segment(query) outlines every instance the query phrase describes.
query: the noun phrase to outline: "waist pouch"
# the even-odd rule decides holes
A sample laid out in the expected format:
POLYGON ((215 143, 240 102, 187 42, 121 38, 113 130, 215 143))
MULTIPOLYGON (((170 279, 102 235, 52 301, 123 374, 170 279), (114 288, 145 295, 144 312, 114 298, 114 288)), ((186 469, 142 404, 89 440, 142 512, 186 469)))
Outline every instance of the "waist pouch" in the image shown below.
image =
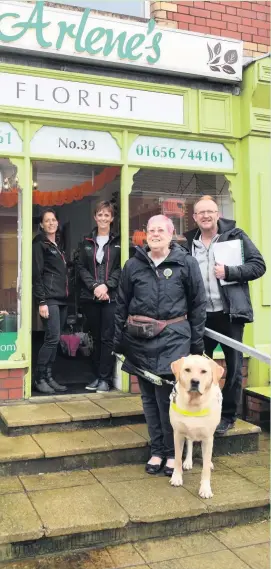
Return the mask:
POLYGON ((129 315, 126 323, 126 327, 128 332, 132 337, 149 339, 153 338, 157 336, 163 331, 165 327, 169 324, 175 323, 183 321, 187 319, 186 315, 168 320, 157 320, 149 317, 137 315, 129 315))

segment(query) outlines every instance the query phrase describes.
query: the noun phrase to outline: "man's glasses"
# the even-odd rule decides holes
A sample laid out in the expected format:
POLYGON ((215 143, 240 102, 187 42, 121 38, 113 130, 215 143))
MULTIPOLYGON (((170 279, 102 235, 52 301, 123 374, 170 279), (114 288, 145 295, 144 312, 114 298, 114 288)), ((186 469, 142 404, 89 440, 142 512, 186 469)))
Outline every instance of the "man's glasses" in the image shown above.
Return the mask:
POLYGON ((201 217, 206 215, 208 216, 215 215, 213 214, 218 213, 218 210, 213 211, 211 210, 204 210, 206 211, 195 212, 195 216, 196 215, 201 217))

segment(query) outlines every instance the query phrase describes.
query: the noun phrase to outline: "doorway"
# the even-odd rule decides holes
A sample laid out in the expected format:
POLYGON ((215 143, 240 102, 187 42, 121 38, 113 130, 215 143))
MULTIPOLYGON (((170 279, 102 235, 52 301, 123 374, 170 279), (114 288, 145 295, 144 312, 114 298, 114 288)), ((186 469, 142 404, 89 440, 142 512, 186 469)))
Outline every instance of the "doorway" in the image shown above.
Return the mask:
MULTIPOLYGON (((42 212, 49 207, 54 209, 59 219, 61 245, 64 250, 68 268, 69 295, 68 300, 68 315, 67 320, 58 349, 53 371, 56 381, 61 385, 66 385, 68 390, 65 394, 76 393, 85 393, 85 387, 95 378, 91 363, 91 356, 93 345, 81 307, 79 297, 80 281, 76 268, 76 258, 79 246, 83 238, 91 233, 95 225, 94 214, 97 203, 101 201, 108 201, 114 206, 114 219, 111 229, 114 234, 120 234, 120 168, 94 164, 41 161, 33 161, 32 166, 33 190, 33 220, 32 233, 34 238, 40 230, 39 223, 42 212), (66 336, 76 336, 80 338, 80 343, 77 347, 76 351, 69 349, 69 343, 66 336)), ((36 365, 38 352, 43 342, 44 333, 41 319, 36 305, 33 300, 32 305, 32 378, 36 365)), ((32 396, 41 394, 33 389, 32 396)))

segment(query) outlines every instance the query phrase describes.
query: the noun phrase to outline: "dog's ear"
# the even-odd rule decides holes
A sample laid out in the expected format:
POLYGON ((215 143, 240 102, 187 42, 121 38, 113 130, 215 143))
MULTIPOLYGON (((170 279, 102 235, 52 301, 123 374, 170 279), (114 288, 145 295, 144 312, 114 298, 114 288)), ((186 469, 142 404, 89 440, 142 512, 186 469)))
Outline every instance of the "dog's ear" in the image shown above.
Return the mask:
POLYGON ((171 363, 171 369, 177 380, 179 376, 179 375, 185 359, 185 357, 183 357, 171 363))
POLYGON ((224 368, 216 363, 216 362, 212 360, 212 368, 213 380, 214 384, 219 385, 220 380, 222 377, 224 372, 224 368))

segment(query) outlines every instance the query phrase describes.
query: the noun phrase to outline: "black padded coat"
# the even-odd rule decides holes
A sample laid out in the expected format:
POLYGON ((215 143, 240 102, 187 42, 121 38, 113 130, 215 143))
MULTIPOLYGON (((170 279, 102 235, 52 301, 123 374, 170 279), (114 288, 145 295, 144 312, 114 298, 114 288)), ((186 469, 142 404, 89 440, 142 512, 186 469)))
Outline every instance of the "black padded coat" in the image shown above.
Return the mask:
POLYGON ((156 268, 147 253, 149 247, 137 247, 134 257, 127 261, 124 267, 121 278, 116 301, 115 331, 114 346, 115 351, 124 354, 133 365, 160 375, 172 374, 170 364, 181 357, 192 353, 202 354, 204 348, 203 341, 206 313, 206 302, 205 291, 198 263, 184 248, 173 242, 168 257, 156 268), (167 320, 186 315, 188 320, 170 324, 157 336, 150 339, 139 339, 130 336, 125 325, 128 315, 144 315, 160 320, 167 320))

